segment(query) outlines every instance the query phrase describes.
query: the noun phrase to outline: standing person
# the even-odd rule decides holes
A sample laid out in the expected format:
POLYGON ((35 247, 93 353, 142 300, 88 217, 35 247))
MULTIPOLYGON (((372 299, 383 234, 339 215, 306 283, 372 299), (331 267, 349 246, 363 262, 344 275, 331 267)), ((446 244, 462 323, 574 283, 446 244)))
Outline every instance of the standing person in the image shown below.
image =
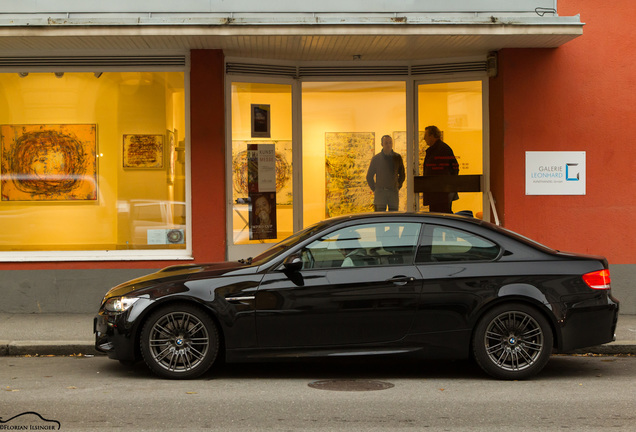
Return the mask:
POLYGON ((382 151, 374 156, 371 161, 368 170, 366 178, 369 186, 374 193, 374 203, 375 211, 386 211, 388 206, 388 211, 397 211, 399 207, 399 190, 402 186, 405 179, 405 171, 403 161, 401 155, 393 151, 393 141, 390 135, 384 135, 381 139, 382 151))
MULTIPOLYGON (((458 175, 459 170, 459 166, 451 147, 441 140, 441 132, 437 126, 427 126, 425 130, 424 138, 429 147, 428 147, 423 165, 423 176, 440 175, 458 175)), ((429 205, 429 212, 452 213, 452 201, 458 199, 457 192, 434 192, 423 194, 423 205, 429 205)))

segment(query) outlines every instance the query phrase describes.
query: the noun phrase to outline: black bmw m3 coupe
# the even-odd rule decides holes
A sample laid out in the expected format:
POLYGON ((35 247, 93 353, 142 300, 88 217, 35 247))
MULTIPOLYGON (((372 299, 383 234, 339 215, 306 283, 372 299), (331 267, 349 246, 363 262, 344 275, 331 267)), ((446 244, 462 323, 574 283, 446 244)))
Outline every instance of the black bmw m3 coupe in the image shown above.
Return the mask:
POLYGON ((425 213, 375 213, 339 217, 320 222, 295 234, 256 257, 233 262, 173 266, 113 288, 105 295, 94 324, 97 349, 126 364, 142 360, 159 376, 174 379, 199 377, 221 358, 229 362, 325 356, 419 354, 424 358, 473 358, 487 374, 500 379, 523 379, 535 375, 546 365, 553 351, 564 352, 613 341, 618 313, 618 302, 611 294, 608 262, 604 257, 558 252, 490 223, 468 217, 425 213))

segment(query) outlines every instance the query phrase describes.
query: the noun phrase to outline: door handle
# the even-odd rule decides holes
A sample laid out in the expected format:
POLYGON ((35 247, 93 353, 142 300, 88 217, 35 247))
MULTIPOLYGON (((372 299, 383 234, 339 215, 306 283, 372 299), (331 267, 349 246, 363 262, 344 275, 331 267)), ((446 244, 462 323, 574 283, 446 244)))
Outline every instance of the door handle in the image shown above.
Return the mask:
POLYGON ((386 281, 392 283, 396 285, 406 285, 407 283, 415 281, 415 277, 400 276, 396 276, 386 281))

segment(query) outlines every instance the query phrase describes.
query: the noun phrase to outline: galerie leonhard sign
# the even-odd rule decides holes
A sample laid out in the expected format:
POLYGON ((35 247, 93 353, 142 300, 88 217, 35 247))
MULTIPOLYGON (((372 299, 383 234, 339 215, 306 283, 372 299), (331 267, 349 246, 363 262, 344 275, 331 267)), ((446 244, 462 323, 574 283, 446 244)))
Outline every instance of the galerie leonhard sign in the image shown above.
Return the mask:
POLYGON ((532 152, 530 151, 526 153, 526 195, 586 195, 586 152, 532 152))

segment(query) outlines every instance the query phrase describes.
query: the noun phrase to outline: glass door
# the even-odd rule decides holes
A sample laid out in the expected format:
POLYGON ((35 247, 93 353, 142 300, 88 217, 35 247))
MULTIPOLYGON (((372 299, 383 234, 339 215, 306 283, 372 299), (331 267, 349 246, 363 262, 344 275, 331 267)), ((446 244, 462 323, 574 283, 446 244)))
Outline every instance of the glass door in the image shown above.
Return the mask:
MULTIPOLYGON (((429 146, 425 137, 427 127, 434 126, 440 131, 440 139, 450 147, 457 161, 458 175, 483 175, 484 171, 483 84, 482 80, 434 83, 422 83, 417 85, 418 161, 418 175, 424 175, 424 160, 429 146)), ((459 192, 456 196, 452 196, 452 212, 471 211, 475 217, 483 218, 484 208, 484 192, 459 192)), ((420 210, 426 211, 430 210, 429 199, 423 200, 422 193, 418 198, 420 210)), ((434 163, 428 162, 429 168, 426 174, 431 174, 435 169, 434 163)))

